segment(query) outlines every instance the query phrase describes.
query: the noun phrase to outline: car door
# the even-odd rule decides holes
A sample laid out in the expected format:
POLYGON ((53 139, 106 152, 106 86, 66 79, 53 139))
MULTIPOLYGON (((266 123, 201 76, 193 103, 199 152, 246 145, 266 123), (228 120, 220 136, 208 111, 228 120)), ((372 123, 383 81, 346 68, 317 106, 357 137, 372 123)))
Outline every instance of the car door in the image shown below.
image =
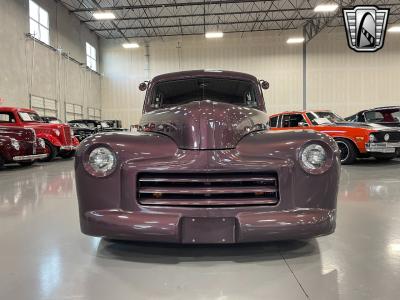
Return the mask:
POLYGON ((13 112, 7 111, 0 111, 0 127, 1 125, 6 126, 18 126, 17 121, 13 112))

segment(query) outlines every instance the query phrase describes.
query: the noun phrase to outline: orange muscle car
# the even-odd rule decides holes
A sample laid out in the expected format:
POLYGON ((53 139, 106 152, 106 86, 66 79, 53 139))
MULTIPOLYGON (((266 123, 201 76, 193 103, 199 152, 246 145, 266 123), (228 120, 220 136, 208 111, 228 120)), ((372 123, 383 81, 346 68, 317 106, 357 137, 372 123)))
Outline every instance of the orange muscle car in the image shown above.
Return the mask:
POLYGON ((272 130, 299 130, 310 129, 327 134, 335 139, 341 151, 341 160, 342 164, 353 164, 356 158, 369 157, 374 157, 379 160, 390 160, 400 155, 400 130, 386 127, 376 124, 349 123, 339 116, 330 111, 293 111, 272 115, 269 119, 269 124, 272 130))

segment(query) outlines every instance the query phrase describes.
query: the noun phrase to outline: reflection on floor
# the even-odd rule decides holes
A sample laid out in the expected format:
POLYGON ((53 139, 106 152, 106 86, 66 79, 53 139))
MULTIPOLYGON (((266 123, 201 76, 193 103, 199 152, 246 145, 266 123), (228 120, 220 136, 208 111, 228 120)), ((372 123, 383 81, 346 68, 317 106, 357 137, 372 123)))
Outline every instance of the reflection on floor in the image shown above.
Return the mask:
POLYGON ((384 163, 365 161, 352 166, 342 167, 342 176, 338 204, 338 227, 334 235, 306 241, 299 241, 227 246, 185 246, 116 242, 84 236, 79 230, 73 168, 73 161, 59 161, 47 164, 39 164, 31 168, 12 167, 0 172, 0 236, 1 240, 0 261, 0 299, 196 299, 400 299, 400 197, 400 160, 384 163))

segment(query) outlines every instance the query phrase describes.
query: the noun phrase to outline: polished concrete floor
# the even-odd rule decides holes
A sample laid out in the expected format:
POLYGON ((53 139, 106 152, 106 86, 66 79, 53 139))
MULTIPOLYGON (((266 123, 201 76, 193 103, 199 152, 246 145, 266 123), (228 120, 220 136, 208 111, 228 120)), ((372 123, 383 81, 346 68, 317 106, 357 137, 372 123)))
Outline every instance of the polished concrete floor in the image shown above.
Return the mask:
POLYGON ((73 167, 73 160, 36 165, 31 168, 12 167, 0 172, 0 299, 20 300, 49 299, 119 299, 214 299, 218 300, 243 299, 400 299, 400 160, 386 163, 366 161, 342 168, 342 175, 338 205, 337 231, 333 235, 308 241, 269 243, 237 246, 189 247, 133 243, 115 243, 82 235, 79 230, 73 167))

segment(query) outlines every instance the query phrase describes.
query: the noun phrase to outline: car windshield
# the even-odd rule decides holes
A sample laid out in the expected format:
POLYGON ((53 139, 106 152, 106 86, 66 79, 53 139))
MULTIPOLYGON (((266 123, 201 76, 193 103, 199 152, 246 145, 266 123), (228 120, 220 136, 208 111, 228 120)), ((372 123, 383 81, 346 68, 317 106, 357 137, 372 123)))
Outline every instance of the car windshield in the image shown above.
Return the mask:
POLYGON ((365 112, 365 118, 367 122, 372 122, 370 123, 379 122, 389 122, 387 123, 394 122, 400 122, 400 108, 398 109, 383 110, 377 111, 371 111, 365 112))
POLYGON ((343 118, 332 112, 324 111, 320 111, 318 112, 312 112, 319 118, 321 118, 326 119, 333 123, 344 122, 346 121, 343 118))
POLYGON ((257 108, 258 104, 256 90, 257 86, 252 82, 243 80, 212 78, 190 78, 192 79, 187 79, 163 82, 156 85, 152 97, 151 102, 152 108, 161 108, 179 105, 194 101, 209 100, 228 103, 248 107, 257 108))
POLYGON ((19 115, 22 120, 22 121, 27 122, 43 122, 41 118, 37 113, 31 112, 19 112, 19 115))

